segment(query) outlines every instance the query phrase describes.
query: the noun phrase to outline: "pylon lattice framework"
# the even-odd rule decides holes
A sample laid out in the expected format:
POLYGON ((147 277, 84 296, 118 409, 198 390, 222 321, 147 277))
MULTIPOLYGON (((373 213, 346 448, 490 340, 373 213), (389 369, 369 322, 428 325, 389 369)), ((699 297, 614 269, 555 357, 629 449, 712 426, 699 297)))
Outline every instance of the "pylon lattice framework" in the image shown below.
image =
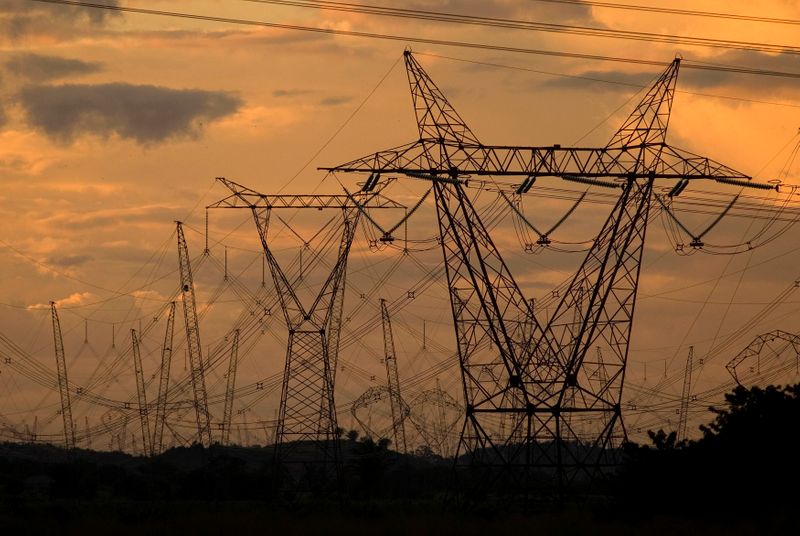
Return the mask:
POLYGON ((583 476, 592 477, 614 461, 608 455, 624 434, 620 405, 637 288, 654 180, 659 179, 751 179, 747 176, 714 161, 665 144, 679 62, 677 58, 649 90, 637 108, 604 148, 583 148, 489 146, 481 144, 413 56, 406 51, 405 62, 420 134, 420 140, 324 170, 336 172, 401 173, 433 182, 466 402, 466 415, 459 448, 460 462, 502 468, 512 478, 528 479, 533 469, 556 475, 561 482, 583 476), (471 203, 461 175, 522 176, 529 183, 542 175, 591 181, 597 178, 620 178, 621 195, 587 255, 546 325, 540 324, 471 203), (598 364, 586 356, 594 345, 608 356, 598 364), (512 415, 512 427, 499 426, 502 416, 512 415))
POLYGON ((353 195, 264 195, 227 179, 218 178, 233 194, 207 208, 245 208, 251 210, 276 290, 289 334, 276 433, 275 458, 279 464, 306 464, 315 462, 340 474, 340 460, 337 421, 334 402, 332 353, 337 351, 343 301, 342 292, 348 256, 361 211, 367 208, 406 208, 383 197, 379 192, 365 194, 358 207, 353 195), (271 250, 268 236, 270 212, 275 208, 338 209, 342 212, 342 234, 336 261, 310 306, 304 306, 271 250))

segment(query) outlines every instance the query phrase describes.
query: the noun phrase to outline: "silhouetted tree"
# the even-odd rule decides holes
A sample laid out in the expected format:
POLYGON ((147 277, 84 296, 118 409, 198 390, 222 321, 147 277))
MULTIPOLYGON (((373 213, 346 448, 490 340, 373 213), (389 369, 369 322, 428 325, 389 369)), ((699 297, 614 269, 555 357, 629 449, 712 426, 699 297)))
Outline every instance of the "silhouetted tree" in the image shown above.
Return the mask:
POLYGON ((799 434, 796 424, 800 418, 800 385, 744 388, 739 386, 725 396, 725 407, 708 409, 715 415, 709 424, 701 426, 702 437, 694 441, 677 441, 675 432, 648 432, 653 446, 626 445, 627 460, 617 480, 618 492, 633 504, 644 506, 644 502, 669 508, 705 508, 713 506, 731 509, 746 508, 771 508, 792 504, 797 499, 800 474, 797 453, 799 434))

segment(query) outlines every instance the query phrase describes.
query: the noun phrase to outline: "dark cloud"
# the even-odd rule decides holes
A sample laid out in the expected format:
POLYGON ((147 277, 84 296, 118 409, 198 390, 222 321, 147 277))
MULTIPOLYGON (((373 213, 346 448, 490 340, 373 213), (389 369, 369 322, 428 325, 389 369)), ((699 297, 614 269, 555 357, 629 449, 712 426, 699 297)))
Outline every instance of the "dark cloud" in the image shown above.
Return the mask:
POLYGON ((333 106, 347 103, 352 101, 352 97, 346 96, 340 96, 336 97, 330 97, 322 99, 319 104, 323 106, 333 106))
POLYGON ((272 92, 272 96, 277 98, 288 97, 292 97, 301 96, 313 93, 313 90, 299 89, 279 89, 272 92))
MULTIPOLYGON (((455 13, 463 15, 522 20, 563 24, 570 24, 594 22, 591 6, 584 4, 575 4, 567 5, 554 3, 529 1, 525 2, 498 0, 486 0, 478 2, 465 2, 461 0, 411 0, 403 3, 403 9, 413 9, 446 13, 455 13)), ((396 2, 384 1, 380 3, 396 7, 396 2)))
POLYGON ((77 75, 86 75, 102 70, 102 64, 95 62, 87 62, 81 60, 42 55, 32 53, 16 54, 5 63, 5 70, 10 74, 29 82, 40 83, 77 75))
POLYGON ((232 114, 238 110, 242 104, 241 98, 228 93, 189 89, 181 90, 155 86, 113 83, 98 85, 83 85, 33 86, 22 89, 19 94, 19 102, 29 125, 57 141, 67 143, 82 135, 88 134, 107 138, 114 135, 146 145, 172 138, 199 136, 204 122, 210 122, 232 114))
POLYGON ((108 209, 72 211, 59 214, 49 218, 48 223, 52 228, 84 231, 89 230, 112 230, 117 228, 121 225, 169 222, 175 220, 175 208, 163 206, 149 206, 130 209, 122 209, 112 210, 108 209))
MULTIPOLYGON (((757 92, 762 95, 785 93, 789 91, 797 91, 797 78, 764 76, 691 68, 691 64, 700 67, 707 65, 728 66, 800 74, 800 57, 793 55, 771 55, 762 53, 745 51, 729 51, 714 57, 695 62, 689 59, 684 63, 680 71, 678 82, 679 89, 690 90, 702 90, 722 87, 745 90, 750 93, 757 92)), ((630 72, 626 71, 583 71, 572 77, 553 77, 542 83, 545 87, 599 91, 617 91, 619 85, 650 87, 662 71, 655 72, 654 68, 647 71, 630 72)))
POLYGON ((659 76, 660 72, 634 72, 612 71, 585 71, 573 76, 560 76, 548 77, 541 85, 548 88, 585 90, 598 91, 619 91, 620 86, 631 86, 642 87, 650 85, 659 76))
MULTIPOLYGON (((679 84, 700 89, 722 87, 735 87, 756 90, 761 94, 780 93, 790 90, 796 93, 798 83, 796 78, 748 75, 735 73, 683 68, 680 75, 679 84)), ((789 54, 782 54, 774 55, 756 52, 734 50, 723 53, 712 58, 704 58, 703 61, 714 65, 744 67, 748 68, 800 74, 800 56, 789 54)), ((692 64, 689 58, 686 64, 692 64)))
POLYGON ((78 266, 94 259, 89 255, 66 255, 68 256, 54 257, 47 258, 47 264, 48 264, 60 267, 71 267, 78 266))
MULTIPOLYGON (((119 12, 103 9, 89 8, 34 2, 30 0, 1 0, 0 5, 0 35, 12 40, 23 38, 30 35, 48 35, 52 37, 74 38, 76 29, 87 23, 95 29, 111 19, 121 16, 119 12)), ((95 2, 113 6, 120 5, 118 0, 99 0, 95 2)))

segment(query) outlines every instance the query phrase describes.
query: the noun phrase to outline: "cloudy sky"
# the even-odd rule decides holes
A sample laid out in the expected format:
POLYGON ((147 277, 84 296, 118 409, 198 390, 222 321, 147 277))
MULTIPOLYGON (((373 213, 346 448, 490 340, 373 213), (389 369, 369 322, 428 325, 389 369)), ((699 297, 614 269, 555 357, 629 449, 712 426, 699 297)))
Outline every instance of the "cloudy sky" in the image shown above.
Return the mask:
MULTIPOLYGON (((718 64, 800 74, 800 55, 741 50, 417 20, 235 0, 103 0, 108 5, 194 14, 249 22, 242 24, 86 8, 23 0, 0 2, 0 198, 0 331, 49 369, 54 370, 48 302, 60 304, 74 383, 88 382, 116 370, 116 400, 132 396, 132 368, 110 366, 111 332, 120 346, 129 344, 129 330, 158 317, 177 287, 174 220, 184 220, 193 256, 204 249, 205 206, 226 195, 213 178, 222 175, 266 193, 342 192, 339 183, 315 169, 414 140, 417 136, 401 56, 408 45, 485 144, 602 146, 633 105, 641 87, 656 78, 663 67, 345 36, 270 27, 255 22, 668 62, 679 54, 689 64, 718 64), (80 355, 86 329, 92 347, 80 355)), ((710 358, 698 381, 699 392, 727 380, 723 365, 756 334, 775 329, 797 331, 796 295, 755 323, 751 318, 800 275, 793 229, 758 249, 736 256, 678 255, 661 219, 654 220, 645 259, 629 376, 632 382, 652 388, 667 372, 667 390, 679 390, 688 345, 710 358), (723 342, 731 347, 711 356, 723 342)), ((682 69, 668 139, 674 145, 710 157, 759 179, 800 184, 800 161, 787 168, 800 126, 800 80, 789 78, 682 69)), ((583 27, 785 45, 796 43, 797 25, 658 13, 533 0, 452 1, 419 0, 402 4, 403 8, 583 27)), ((216 212, 208 223, 212 259, 196 271, 201 309, 208 308, 204 345, 220 344, 247 305, 242 294, 221 285, 226 245, 230 270, 254 294, 262 281, 257 237, 246 214, 216 212)), ((400 255, 394 250, 371 251, 364 233, 357 235, 348 301, 355 327, 357 314, 375 316, 377 298, 398 299, 436 265, 436 250, 386 276, 400 255), (370 306, 354 310, 369 293, 370 306)), ((430 387, 436 373, 424 374, 454 348, 441 288, 433 285, 430 300, 398 311, 398 324, 409 325, 407 375, 420 374, 418 389, 430 387), (439 339, 438 356, 423 353, 418 340, 424 320, 427 335, 439 339)), ((579 254, 551 252, 529 256, 512 231, 497 238, 524 289, 540 299, 578 267, 579 254)), ((58 398, 24 378, 12 379, 0 362, 0 383, 8 388, 6 423, 29 423, 33 412, 52 424, 58 398)), ((342 374, 340 400, 353 400, 381 374, 381 340, 374 334, 353 345, 347 358, 364 376, 342 374)), ((282 369, 281 332, 277 323, 273 337, 253 350, 241 373, 245 385, 282 369)), ((765 227, 764 220, 729 219, 706 236, 707 243, 740 245, 765 227)), ((284 229, 275 236, 286 261, 299 254, 299 236, 309 239, 326 221, 287 215, 296 234, 284 229)), ((579 209, 563 229, 562 241, 587 240, 602 222, 604 207, 579 209)), ((544 228, 569 208, 569 203, 532 198, 524 203, 544 228)), ((792 0, 760 1, 758 16, 800 21, 800 6, 792 0)), ((430 200, 408 226, 411 238, 432 238, 430 200)), ((730 13, 729 1, 670 1, 671 8, 730 13)), ((162 323, 145 340, 147 373, 157 368, 162 323)), ((255 420, 273 418, 274 394, 249 407, 255 420)), ((410 206, 423 192, 400 185, 392 194, 410 206)), ((687 225, 701 230, 715 214, 685 214, 687 225)), ((104 417, 86 402, 77 412, 93 424, 104 417)), ((704 185, 689 189, 717 192, 725 200, 738 192, 704 185)), ((451 367, 441 378, 457 393, 457 372, 451 367)), ((773 194, 757 201, 779 205, 785 198, 773 194)), ((216 395, 225 370, 214 372, 216 395)), ((369 5, 396 7, 396 2, 376 0, 369 5)), ((510 218, 496 225, 512 230, 510 218)))

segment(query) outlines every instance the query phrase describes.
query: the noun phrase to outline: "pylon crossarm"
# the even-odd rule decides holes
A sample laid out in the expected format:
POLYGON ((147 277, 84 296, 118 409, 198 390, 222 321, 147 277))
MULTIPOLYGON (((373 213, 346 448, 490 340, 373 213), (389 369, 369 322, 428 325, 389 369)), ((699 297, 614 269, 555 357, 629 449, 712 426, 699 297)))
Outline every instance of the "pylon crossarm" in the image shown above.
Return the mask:
POLYGON ((355 207, 354 201, 365 208, 372 209, 405 209, 405 206, 390 199, 378 191, 365 193, 356 193, 351 196, 344 194, 325 195, 321 194, 300 195, 296 194, 277 194, 271 195, 263 194, 228 179, 220 177, 216 179, 229 189, 232 193, 224 198, 207 206, 206 209, 219 208, 230 208, 295 209, 303 208, 308 209, 329 209, 333 208, 342 209, 355 207))
POLYGON ((699 156, 688 151, 666 145, 643 145, 620 147, 585 148, 552 146, 546 147, 530 147, 467 145, 446 141, 438 142, 422 140, 393 149, 376 153, 333 167, 322 167, 318 169, 332 172, 423 173, 435 173, 445 171, 453 176, 490 176, 551 177, 580 176, 594 178, 626 179, 630 178, 681 179, 734 179, 750 181, 750 176, 706 157, 699 156))

